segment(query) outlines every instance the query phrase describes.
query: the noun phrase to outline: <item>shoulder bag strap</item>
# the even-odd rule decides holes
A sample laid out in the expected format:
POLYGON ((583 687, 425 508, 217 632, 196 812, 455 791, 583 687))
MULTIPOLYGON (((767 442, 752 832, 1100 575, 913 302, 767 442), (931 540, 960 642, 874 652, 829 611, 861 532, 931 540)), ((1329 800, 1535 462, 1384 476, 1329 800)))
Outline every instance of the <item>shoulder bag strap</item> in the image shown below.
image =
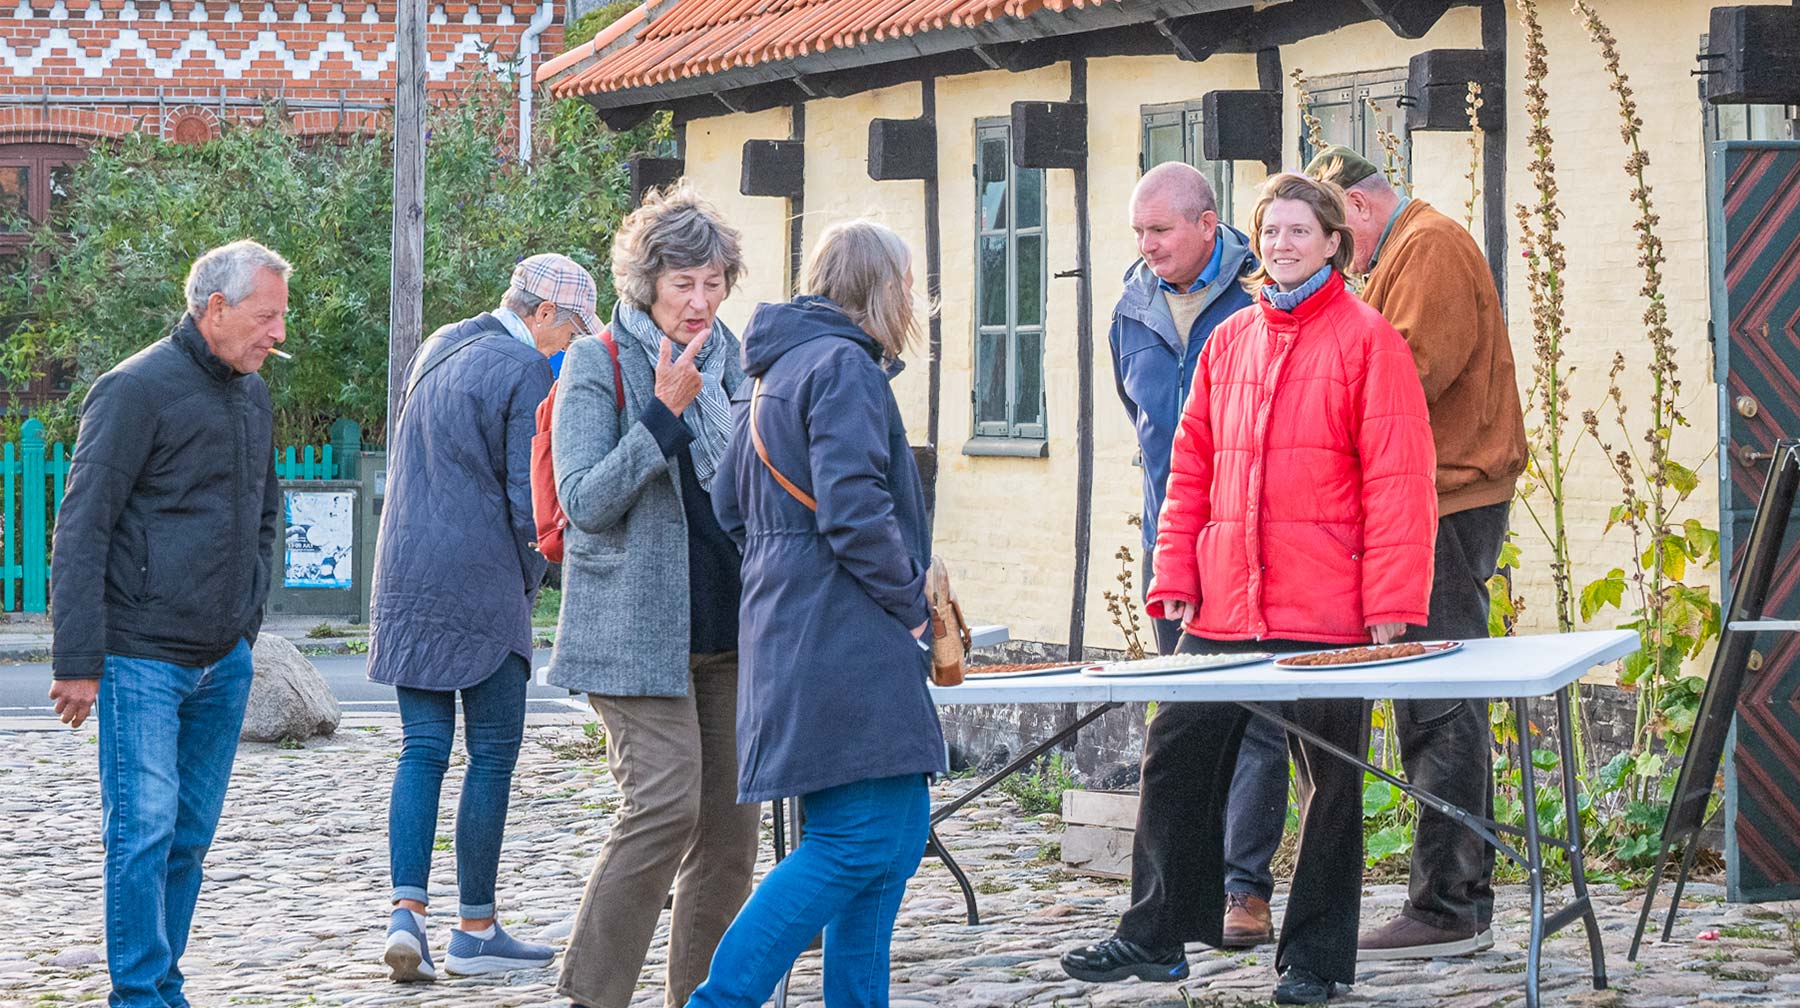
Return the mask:
POLYGON ((488 330, 482 330, 456 343, 443 352, 425 360, 409 380, 399 408, 400 416, 404 414, 405 408, 418 384, 422 381, 424 377, 455 354, 483 337, 490 334, 488 330))
POLYGON ((769 456, 757 423, 758 408, 762 381, 760 377, 755 380, 750 409, 749 425, 753 445, 758 456, 780 486, 810 511, 817 513, 817 504, 814 498, 803 491, 775 467, 769 456))
POLYGON ((611 358, 615 387, 616 410, 623 415, 625 408, 625 397, 623 388, 622 373, 619 357, 619 350, 610 330, 610 325, 601 329, 597 336, 607 348, 611 358))

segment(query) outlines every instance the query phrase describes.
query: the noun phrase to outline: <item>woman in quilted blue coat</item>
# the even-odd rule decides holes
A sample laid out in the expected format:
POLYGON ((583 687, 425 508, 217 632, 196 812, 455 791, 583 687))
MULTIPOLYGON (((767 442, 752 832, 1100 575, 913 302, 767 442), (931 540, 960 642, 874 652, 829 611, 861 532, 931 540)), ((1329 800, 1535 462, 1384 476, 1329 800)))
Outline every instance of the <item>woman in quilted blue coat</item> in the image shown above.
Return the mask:
POLYGON ((387 484, 374 573, 369 679, 395 686, 404 739, 390 798, 389 843, 392 901, 384 960, 396 982, 432 981, 438 978, 425 927, 442 780, 447 771, 460 701, 468 763, 455 821, 458 926, 451 933, 445 965, 451 973, 490 973, 548 965, 555 950, 512 938, 496 920, 495 884, 513 772, 521 745, 532 649, 530 613, 547 564, 536 550, 529 465, 536 410, 552 385, 547 356, 565 349, 573 335, 596 330, 596 284, 586 269, 561 254, 541 254, 520 261, 499 307, 470 319, 443 327, 421 346, 390 435, 387 484))

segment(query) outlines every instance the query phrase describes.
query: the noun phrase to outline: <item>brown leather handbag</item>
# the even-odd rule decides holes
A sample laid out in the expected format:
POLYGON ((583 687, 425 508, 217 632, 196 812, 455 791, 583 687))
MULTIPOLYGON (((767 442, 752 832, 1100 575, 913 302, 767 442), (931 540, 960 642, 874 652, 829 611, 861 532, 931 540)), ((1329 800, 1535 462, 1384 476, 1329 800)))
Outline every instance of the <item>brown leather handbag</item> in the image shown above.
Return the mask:
MULTIPOLYGON (((952 686, 960 684, 964 678, 966 662, 972 639, 941 559, 934 556, 927 577, 927 596, 930 609, 930 625, 933 636, 931 679, 936 686, 952 686)), ((810 511, 817 512, 817 501, 802 490, 773 464, 760 433, 757 419, 761 385, 760 377, 755 383, 751 400, 749 423, 751 439, 757 455, 779 485, 810 511)))
POLYGON ((954 686, 963 682, 968 654, 972 644, 971 634, 949 579, 947 569, 939 557, 933 556, 927 580, 927 590, 933 636, 932 656, 933 660, 932 680, 938 686, 954 686))

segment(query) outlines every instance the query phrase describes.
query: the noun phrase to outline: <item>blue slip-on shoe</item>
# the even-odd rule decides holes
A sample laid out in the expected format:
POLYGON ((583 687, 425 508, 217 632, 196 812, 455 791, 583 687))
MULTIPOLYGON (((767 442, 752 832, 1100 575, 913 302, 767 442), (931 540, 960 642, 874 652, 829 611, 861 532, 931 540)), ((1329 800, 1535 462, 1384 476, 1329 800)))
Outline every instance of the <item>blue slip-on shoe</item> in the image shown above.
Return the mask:
POLYGON ((453 929, 446 962, 448 972, 458 975, 476 975, 545 967, 555 960, 556 950, 550 946, 519 941, 506 934, 496 921, 491 937, 483 939, 459 929, 453 929))
POLYGON ((397 982, 428 982, 437 980, 437 974, 431 958, 425 932, 416 921, 413 911, 403 907, 397 907, 392 911, 383 959, 390 969, 390 978, 397 982))

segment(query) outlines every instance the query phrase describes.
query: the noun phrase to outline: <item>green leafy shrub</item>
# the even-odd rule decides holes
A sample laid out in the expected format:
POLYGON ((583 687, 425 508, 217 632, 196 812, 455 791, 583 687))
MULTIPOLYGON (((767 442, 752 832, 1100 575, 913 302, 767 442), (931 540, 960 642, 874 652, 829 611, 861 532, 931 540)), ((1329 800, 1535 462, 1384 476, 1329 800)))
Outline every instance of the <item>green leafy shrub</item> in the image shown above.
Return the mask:
MULTIPOLYGON (((278 106, 258 123, 232 127, 208 143, 187 147, 139 133, 97 150, 79 166, 62 214, 0 278, 0 324, 11 329, 0 350, 0 385, 24 386, 55 360, 73 365, 75 389, 64 403, 37 411, 55 441, 72 439, 75 412, 88 384, 111 366, 166 333, 183 311, 183 284, 190 261, 206 249, 247 236, 269 245, 293 262, 287 348, 295 358, 265 366, 276 410, 278 443, 321 443, 337 416, 357 421, 370 441, 384 441, 392 206, 391 137, 354 135, 335 143, 310 142, 289 130, 278 106)), ((426 331, 495 306, 518 258, 558 250, 587 265, 601 285, 602 312, 611 311, 611 285, 605 263, 612 233, 629 200, 625 159, 666 137, 666 119, 623 134, 608 133, 585 102, 565 101, 543 105, 533 163, 521 166, 506 118, 512 99, 508 84, 489 79, 431 113, 427 145, 424 317, 426 331)))
POLYGON ((998 785, 998 789, 1013 800, 1023 815, 1030 816, 1060 812, 1063 792, 1075 787, 1076 783, 1061 754, 1053 754, 1036 767, 1009 776, 998 785))

